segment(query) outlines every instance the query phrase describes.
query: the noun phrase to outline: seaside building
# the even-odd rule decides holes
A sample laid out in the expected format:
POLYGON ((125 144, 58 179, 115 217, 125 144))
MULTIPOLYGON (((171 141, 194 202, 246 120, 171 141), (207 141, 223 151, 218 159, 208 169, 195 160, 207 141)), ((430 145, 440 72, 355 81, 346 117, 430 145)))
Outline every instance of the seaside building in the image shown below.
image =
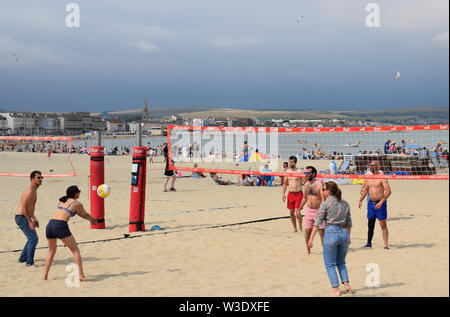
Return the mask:
POLYGON ((7 119, 8 127, 8 133, 16 135, 32 135, 38 132, 40 125, 40 120, 39 116, 35 113, 25 112, 8 112, 4 113, 0 113, 4 117, 7 119))
POLYGON ((6 118, 7 117, 5 117, 1 115, 0 116, 0 133, 5 134, 8 129, 8 122, 6 118))
POLYGON ((61 128, 60 121, 57 114, 53 114, 45 113, 39 115, 41 122, 40 127, 43 135, 55 135, 61 133, 61 128))
POLYGON ((128 124, 122 121, 116 116, 113 120, 107 120, 107 131, 111 133, 120 132, 127 132, 128 130, 128 124))
POLYGON ((92 116, 87 112, 78 112, 74 113, 63 114, 59 116, 61 130, 66 134, 72 135, 79 134, 85 131, 102 131, 106 130, 107 126, 106 121, 102 117, 96 116, 92 116))

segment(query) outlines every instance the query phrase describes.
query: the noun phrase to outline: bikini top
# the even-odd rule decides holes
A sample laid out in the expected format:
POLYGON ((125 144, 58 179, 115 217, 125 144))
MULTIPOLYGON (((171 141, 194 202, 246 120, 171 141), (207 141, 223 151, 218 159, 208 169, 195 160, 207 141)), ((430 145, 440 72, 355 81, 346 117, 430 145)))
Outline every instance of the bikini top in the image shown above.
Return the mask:
POLYGON ((70 213, 71 217, 75 216, 76 215, 76 211, 72 212, 72 211, 68 209, 72 204, 73 202, 76 202, 74 201, 71 203, 70 203, 68 207, 66 207, 58 206, 57 209, 61 209, 66 211, 66 212, 70 213))

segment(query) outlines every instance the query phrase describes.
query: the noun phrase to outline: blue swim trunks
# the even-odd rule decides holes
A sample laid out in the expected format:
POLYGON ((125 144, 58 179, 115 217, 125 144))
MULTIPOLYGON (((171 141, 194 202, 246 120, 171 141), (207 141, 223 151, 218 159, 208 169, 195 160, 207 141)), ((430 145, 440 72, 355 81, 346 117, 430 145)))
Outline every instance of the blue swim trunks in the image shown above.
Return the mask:
POLYGON ((369 219, 373 219, 377 218, 379 220, 383 220, 387 219, 387 201, 385 201, 379 209, 375 209, 376 204, 380 201, 374 201, 368 200, 367 213, 367 218, 369 219))

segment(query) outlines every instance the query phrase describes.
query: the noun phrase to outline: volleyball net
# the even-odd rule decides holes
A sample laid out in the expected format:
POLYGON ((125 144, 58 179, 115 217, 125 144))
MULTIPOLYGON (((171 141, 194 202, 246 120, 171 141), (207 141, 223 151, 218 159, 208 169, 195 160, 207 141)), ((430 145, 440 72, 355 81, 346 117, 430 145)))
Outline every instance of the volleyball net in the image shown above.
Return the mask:
POLYGON ((167 127, 169 168, 177 171, 264 176, 306 176, 303 172, 307 166, 314 166, 318 171, 318 178, 346 179, 426 179, 449 180, 448 157, 449 125, 371 127, 301 128, 221 127, 171 125, 167 127), (292 156, 296 156, 299 173, 286 173, 283 165, 292 156), (378 162, 381 174, 368 173, 370 162, 378 162))
POLYGON ((38 170, 42 172, 44 177, 73 177, 77 175, 71 159, 72 143, 72 137, 33 137, 11 136, 0 136, 0 176, 25 177, 29 177, 31 171, 38 170))

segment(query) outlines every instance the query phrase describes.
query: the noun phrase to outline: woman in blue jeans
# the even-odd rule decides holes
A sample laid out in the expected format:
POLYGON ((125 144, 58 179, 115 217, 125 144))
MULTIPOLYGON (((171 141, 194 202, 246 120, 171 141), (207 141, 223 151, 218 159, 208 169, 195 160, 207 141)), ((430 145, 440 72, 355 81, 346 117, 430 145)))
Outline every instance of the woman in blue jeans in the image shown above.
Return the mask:
POLYGON ((341 280, 344 285, 345 289, 348 294, 354 293, 350 287, 347 269, 345 260, 348 248, 351 242, 350 235, 352 224, 349 204, 344 200, 342 200, 342 193, 338 186, 333 182, 326 182, 322 190, 327 198, 320 206, 318 215, 313 228, 308 244, 309 249, 313 247, 313 239, 321 224, 325 221, 326 225, 323 246, 323 255, 326 269, 333 291, 333 295, 340 296, 339 281, 336 269, 338 270, 341 280))

